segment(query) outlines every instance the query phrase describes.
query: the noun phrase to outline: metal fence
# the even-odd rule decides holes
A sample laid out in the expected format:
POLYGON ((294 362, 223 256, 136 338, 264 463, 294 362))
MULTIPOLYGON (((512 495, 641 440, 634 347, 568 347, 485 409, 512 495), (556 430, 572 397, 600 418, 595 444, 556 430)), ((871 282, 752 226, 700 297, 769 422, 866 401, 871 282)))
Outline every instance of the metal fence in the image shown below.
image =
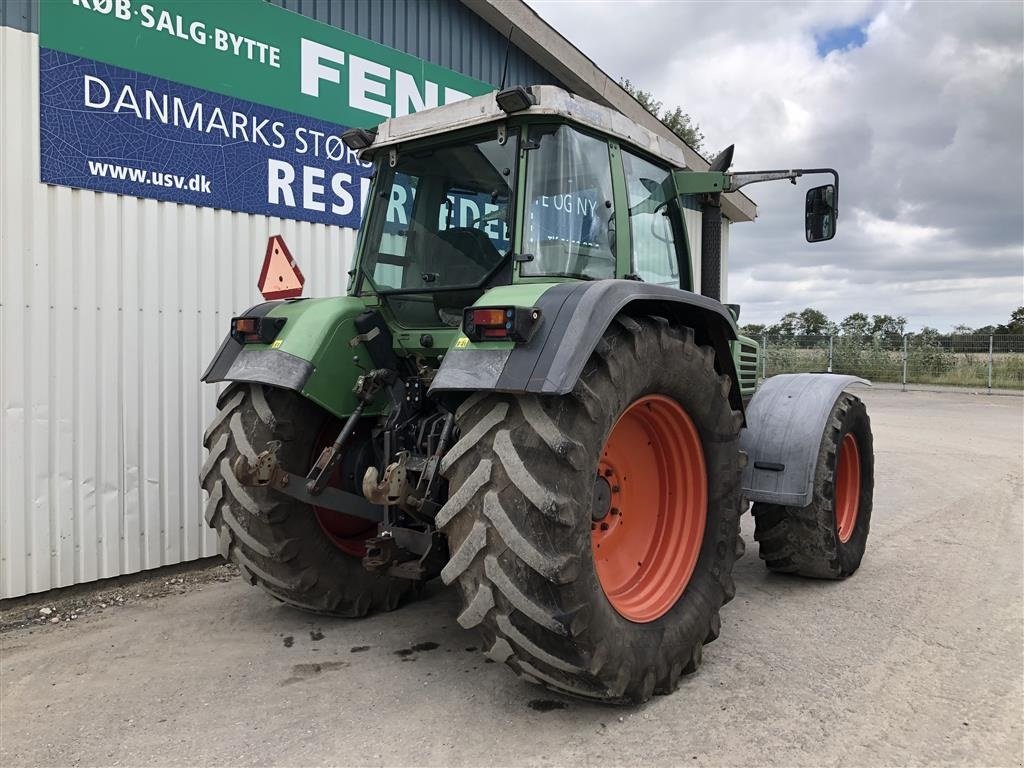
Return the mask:
POLYGON ((782 373, 829 372, 857 375, 874 381, 899 384, 906 389, 924 386, 947 386, 989 390, 1015 390, 1024 393, 1024 335, 955 335, 909 334, 904 336, 864 337, 837 335, 778 337, 774 336, 756 337, 761 347, 761 378, 782 373))

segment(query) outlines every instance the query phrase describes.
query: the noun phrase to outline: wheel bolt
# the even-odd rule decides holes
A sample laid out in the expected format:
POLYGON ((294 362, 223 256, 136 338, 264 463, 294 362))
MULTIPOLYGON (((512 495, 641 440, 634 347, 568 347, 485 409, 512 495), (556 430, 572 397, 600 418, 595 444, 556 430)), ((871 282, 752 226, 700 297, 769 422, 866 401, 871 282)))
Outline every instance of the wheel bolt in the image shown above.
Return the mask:
POLYGON ((611 488, 612 493, 619 493, 621 489, 620 490, 620 486, 614 484, 611 488))
POLYGON ((610 477, 613 475, 613 471, 609 468, 604 470, 604 476, 606 477, 610 477))
POLYGON ((619 515, 620 513, 618 508, 612 507, 610 510, 610 514, 613 515, 619 515))
POLYGON ((605 531, 609 529, 609 527, 608 523, 602 523, 601 522, 600 527, 602 531, 605 531))

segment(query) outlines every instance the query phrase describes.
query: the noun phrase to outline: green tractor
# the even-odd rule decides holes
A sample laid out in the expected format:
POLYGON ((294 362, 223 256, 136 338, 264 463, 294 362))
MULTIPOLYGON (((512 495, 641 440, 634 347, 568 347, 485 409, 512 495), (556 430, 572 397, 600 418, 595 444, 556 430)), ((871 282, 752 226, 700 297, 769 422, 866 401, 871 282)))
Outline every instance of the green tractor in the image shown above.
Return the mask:
POLYGON ((818 373, 773 377, 757 388, 758 344, 737 333, 738 308, 720 304, 717 294, 721 195, 753 182, 830 172, 833 181, 807 192, 805 226, 809 242, 835 236, 839 177, 830 169, 730 173, 731 148, 701 172, 686 170, 681 149, 613 111, 550 86, 517 87, 350 131, 344 142, 376 165, 347 296, 266 302, 238 316, 203 380, 228 383, 205 437, 206 519, 245 578, 285 603, 313 612, 350 618, 396 608, 436 576, 461 592, 460 625, 481 632, 486 654, 527 679, 569 695, 629 704, 672 690, 701 664, 703 646, 720 635, 720 607, 734 597, 733 563, 743 552, 738 519, 752 501, 761 558, 774 571, 841 579, 858 569, 866 545, 873 489, 872 435, 863 402, 843 390, 860 379, 818 373), (696 292, 685 221, 703 215, 704 295, 696 292))

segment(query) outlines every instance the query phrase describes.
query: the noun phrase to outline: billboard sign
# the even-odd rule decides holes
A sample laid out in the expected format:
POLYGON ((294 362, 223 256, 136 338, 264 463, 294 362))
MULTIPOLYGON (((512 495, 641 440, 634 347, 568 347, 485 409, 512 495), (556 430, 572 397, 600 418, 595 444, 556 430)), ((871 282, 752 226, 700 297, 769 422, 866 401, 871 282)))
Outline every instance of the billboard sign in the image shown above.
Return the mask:
POLYGON ((489 92, 493 86, 259 0, 158 0, 53 0, 40 4, 40 112, 41 180, 47 183, 357 228, 369 183, 369 170, 340 141, 347 127, 370 127, 385 119, 489 92))

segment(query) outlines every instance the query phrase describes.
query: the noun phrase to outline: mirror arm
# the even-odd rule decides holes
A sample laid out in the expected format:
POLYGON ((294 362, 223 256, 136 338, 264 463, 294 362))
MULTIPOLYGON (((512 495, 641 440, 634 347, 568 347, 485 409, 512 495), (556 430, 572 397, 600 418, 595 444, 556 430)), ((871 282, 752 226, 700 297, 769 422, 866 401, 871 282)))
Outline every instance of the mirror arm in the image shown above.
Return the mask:
POLYGON ((731 173, 726 173, 724 191, 729 192, 736 191, 749 184, 777 180, 789 180, 795 185, 796 179, 806 175, 826 173, 832 176, 835 189, 835 204, 838 212, 839 190, 839 177, 837 171, 831 168, 815 168, 810 169, 773 170, 731 173))
POLYGON ((790 180, 794 185, 797 179, 803 175, 803 170, 773 170, 769 171, 757 171, 726 174, 726 184, 725 191, 736 191, 745 186, 754 183, 779 180, 790 180))

